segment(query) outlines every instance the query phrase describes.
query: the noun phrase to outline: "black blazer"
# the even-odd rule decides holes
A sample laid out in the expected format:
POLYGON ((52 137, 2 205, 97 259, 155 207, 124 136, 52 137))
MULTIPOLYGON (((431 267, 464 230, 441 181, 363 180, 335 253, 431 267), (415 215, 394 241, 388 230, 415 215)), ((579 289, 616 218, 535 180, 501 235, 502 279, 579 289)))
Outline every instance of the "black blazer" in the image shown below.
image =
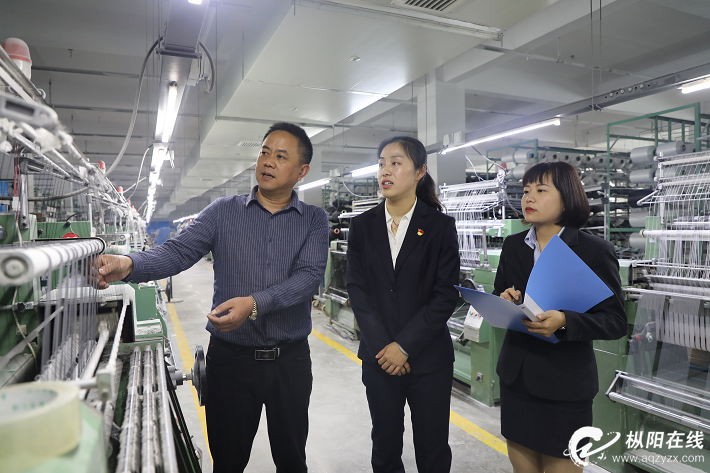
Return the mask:
MULTIPOLYGON (((609 242, 567 226, 560 237, 596 274, 615 293, 585 313, 580 313, 560 308, 566 315, 567 330, 558 330, 555 334, 561 341, 555 345, 524 333, 509 330, 506 334, 497 366, 497 372, 502 382, 511 386, 519 376, 523 376, 526 387, 532 395, 545 399, 575 401, 592 399, 599 390, 597 367, 592 345, 592 340, 614 340, 627 334, 627 321, 624 309, 618 261, 613 247, 609 242)), ((496 277, 494 294, 498 295, 513 285, 524 294, 528 279, 534 265, 534 250, 524 242, 527 231, 509 236, 504 242, 496 277)))
POLYGON ((428 206, 419 199, 416 206, 394 268, 387 233, 384 203, 352 219, 348 237, 347 289, 351 305, 361 332, 361 339, 358 356, 364 363, 377 364, 375 357, 385 346, 395 341, 408 353, 411 372, 417 374, 430 372, 451 364, 454 360, 452 341, 446 323, 455 309, 459 293, 454 287, 459 281, 459 255, 455 219, 428 206))

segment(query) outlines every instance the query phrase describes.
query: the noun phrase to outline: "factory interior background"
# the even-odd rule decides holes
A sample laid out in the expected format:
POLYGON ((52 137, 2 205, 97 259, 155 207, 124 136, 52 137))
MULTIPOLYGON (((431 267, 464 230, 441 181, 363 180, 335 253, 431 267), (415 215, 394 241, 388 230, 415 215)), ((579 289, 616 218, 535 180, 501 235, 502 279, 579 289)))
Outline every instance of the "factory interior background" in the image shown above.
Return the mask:
MULTIPOLYGON (((313 332, 310 337, 314 377, 307 456, 313 472, 370 472, 370 419, 356 354, 360 334, 345 287, 349 219, 382 202, 375 171, 380 141, 402 135, 417 138, 426 146, 429 170, 447 214, 456 218, 461 261, 460 285, 491 293, 504 239, 528 228, 520 221, 523 173, 537 162, 565 161, 577 169, 591 208, 587 231, 612 243, 618 259, 628 323, 627 335, 619 340, 594 342, 600 389, 594 401, 594 427, 604 434, 597 447, 619 434, 617 442, 590 456, 584 472, 710 472, 710 2, 699 0, 124 0, 117 2, 79 0, 1 0, 0 11, 0 209, 0 471, 73 472, 137 471, 146 448, 155 459, 150 471, 212 471, 201 389, 209 334, 204 328, 211 303, 213 276, 211 255, 178 276, 145 284, 117 284, 98 292, 86 282, 96 254, 131 254, 158 245, 186 229, 201 210, 220 197, 249 193, 256 184, 255 163, 267 128, 277 121, 303 126, 315 147, 309 173, 296 189, 301 201, 324 208, 329 220, 329 256, 325 277, 312 303, 313 332)), ((499 425, 500 384, 495 369, 505 331, 469 314, 469 305, 461 298, 448 323, 455 352, 450 439, 454 472, 513 472, 499 425)), ((274 471, 264 418, 246 472, 274 471)), ((408 423, 403 458, 407 471, 417 470, 408 423)))

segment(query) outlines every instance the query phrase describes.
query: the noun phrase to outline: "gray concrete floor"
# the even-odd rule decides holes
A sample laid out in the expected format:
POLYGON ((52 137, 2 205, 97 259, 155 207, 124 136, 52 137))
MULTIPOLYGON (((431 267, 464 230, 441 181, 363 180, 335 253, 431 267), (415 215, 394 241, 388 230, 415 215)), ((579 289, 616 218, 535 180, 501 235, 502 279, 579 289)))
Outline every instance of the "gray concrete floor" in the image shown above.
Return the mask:
MULTIPOLYGON (((358 364, 311 334, 309 340, 312 356, 314 383, 310 407, 310 431, 307 446, 307 460, 310 471, 316 473, 353 473, 370 471, 370 419, 364 388, 360 379, 361 369, 358 364)), ((211 305, 213 273, 210 263, 201 261, 190 269, 173 278, 174 299, 183 300, 174 305, 191 352, 197 344, 207 348, 209 335, 205 329, 206 317, 211 305)), ((453 455, 452 473, 463 472, 513 472, 508 458, 455 425, 450 424, 450 443, 453 455)), ((454 384, 451 407, 453 411, 487 432, 501 439, 499 423, 499 409, 486 407, 469 397, 465 386, 454 384)), ((178 396, 194 442, 203 452, 203 472, 212 473, 212 465, 191 385, 184 385, 178 389, 178 396)), ((254 443, 251 459, 246 471, 250 473, 273 472, 275 468, 271 459, 265 417, 262 412, 262 421, 254 443)), ((319 310, 313 310, 313 329, 356 353, 358 342, 344 339, 328 325, 328 317, 319 310)), ((407 471, 416 471, 408 412, 405 427, 405 443, 403 459, 407 471)), ((173 324, 167 321, 178 364, 183 365, 173 324)))

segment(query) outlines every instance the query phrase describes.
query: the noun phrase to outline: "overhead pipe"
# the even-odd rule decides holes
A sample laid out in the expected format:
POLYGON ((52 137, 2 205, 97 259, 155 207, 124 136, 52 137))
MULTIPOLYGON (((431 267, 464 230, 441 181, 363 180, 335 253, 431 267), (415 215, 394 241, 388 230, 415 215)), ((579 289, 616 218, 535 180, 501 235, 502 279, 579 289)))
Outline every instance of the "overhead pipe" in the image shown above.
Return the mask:
MULTIPOLYGON (((59 73, 90 75, 121 78, 134 79, 139 79, 139 74, 116 72, 104 71, 90 70, 76 69, 57 67, 41 66, 33 65, 33 71, 41 71, 59 73)), ((159 78, 156 76, 144 75, 145 78, 159 78)))
MULTIPOLYGON (((134 110, 120 108, 108 107, 84 106, 55 104, 52 108, 59 109, 83 111, 108 112, 111 113, 123 113, 132 114, 134 110)), ((183 113, 179 113, 178 117, 200 118, 200 114, 183 113)), ((138 110, 137 114, 150 114, 155 115, 158 111, 144 110, 138 110)))
POLYGON ((567 60, 564 60, 559 57, 556 58, 514 50, 496 46, 483 44, 479 44, 473 48, 493 52, 519 56, 528 59, 561 64, 582 68, 621 75, 638 77, 648 81, 654 78, 621 70, 597 66, 592 66, 585 64, 567 60))

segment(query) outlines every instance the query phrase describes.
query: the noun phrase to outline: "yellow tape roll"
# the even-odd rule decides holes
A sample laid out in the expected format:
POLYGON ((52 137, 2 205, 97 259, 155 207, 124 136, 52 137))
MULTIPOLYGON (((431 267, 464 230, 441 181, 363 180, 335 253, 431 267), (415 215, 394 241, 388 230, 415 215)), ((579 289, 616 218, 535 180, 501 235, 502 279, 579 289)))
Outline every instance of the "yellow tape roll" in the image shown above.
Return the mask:
POLYGON ((0 389, 0 473, 7 473, 32 467, 75 448, 78 444, 81 437, 81 423, 80 402, 78 398, 79 387, 68 383, 54 382, 45 383, 24 383, 0 389))

